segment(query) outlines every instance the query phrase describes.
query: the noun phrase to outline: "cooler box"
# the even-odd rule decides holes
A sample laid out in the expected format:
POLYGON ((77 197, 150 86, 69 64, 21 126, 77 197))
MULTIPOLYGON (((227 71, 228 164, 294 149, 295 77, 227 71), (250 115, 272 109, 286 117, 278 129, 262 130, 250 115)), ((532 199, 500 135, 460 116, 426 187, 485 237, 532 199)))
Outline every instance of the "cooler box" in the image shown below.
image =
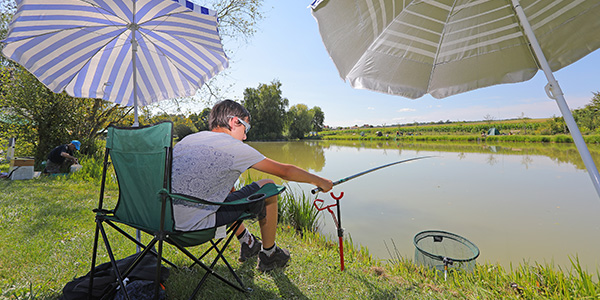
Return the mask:
POLYGON ((74 164, 70 166, 70 173, 73 173, 78 171, 82 169, 82 165, 78 164, 74 164))
POLYGON ((33 167, 34 165, 34 159, 32 158, 12 158, 10 162, 10 167, 23 166, 29 166, 33 167))
POLYGON ((15 158, 10 161, 9 173, 11 180, 15 180, 32 179, 34 176, 34 159, 30 158, 15 158))

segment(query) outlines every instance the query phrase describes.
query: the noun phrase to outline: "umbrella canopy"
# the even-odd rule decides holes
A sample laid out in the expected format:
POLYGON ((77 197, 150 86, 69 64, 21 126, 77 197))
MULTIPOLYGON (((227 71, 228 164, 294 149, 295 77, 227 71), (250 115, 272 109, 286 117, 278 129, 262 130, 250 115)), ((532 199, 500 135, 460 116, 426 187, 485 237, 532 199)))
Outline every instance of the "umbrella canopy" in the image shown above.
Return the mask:
POLYGON ((7 57, 23 66, 55 93, 65 91, 74 97, 99 98, 127 106, 135 106, 137 124, 137 107, 171 98, 192 96, 209 79, 228 66, 228 60, 223 50, 217 27, 216 12, 184 0, 71 0, 50 1, 44 0, 21 0, 18 4, 18 9, 11 22, 2 53, 7 57))
MULTIPOLYGON (((323 41, 342 78, 349 81, 352 86, 415 99, 427 94, 440 98, 496 84, 521 82, 532 78, 540 68, 510 0, 481 1, 471 0, 440 0, 436 1, 410 0, 330 0, 314 4, 313 14, 317 20, 323 41)), ((520 5, 524 10, 553 72, 578 60, 600 46, 600 1, 578 0, 550 1, 521 0, 520 5)))
POLYGON ((342 78, 349 81, 351 86, 416 99, 428 93, 437 99, 496 84, 522 82, 532 78, 539 70, 543 70, 548 80, 546 91, 549 97, 556 100, 597 191, 600 196, 600 176, 552 72, 567 66, 600 47, 600 0, 556 0, 550 1, 528 0, 344 0, 316 0, 312 5, 312 12, 318 23, 323 42, 342 78))

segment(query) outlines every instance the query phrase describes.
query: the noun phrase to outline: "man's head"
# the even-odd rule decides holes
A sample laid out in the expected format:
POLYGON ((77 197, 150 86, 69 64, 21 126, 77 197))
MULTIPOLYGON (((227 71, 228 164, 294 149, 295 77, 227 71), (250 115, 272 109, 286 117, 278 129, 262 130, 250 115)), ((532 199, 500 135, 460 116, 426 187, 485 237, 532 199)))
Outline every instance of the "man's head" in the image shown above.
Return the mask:
POLYGON ((250 113, 240 104, 234 101, 230 100, 224 100, 215 104, 210 113, 209 118, 209 129, 212 130, 218 127, 227 128, 225 129, 231 130, 229 123, 232 118, 236 117, 242 121, 247 118, 250 120, 250 113))
POLYGON ((80 146, 81 144, 78 140, 75 140, 71 141, 69 145, 72 145, 75 149, 79 151, 80 150, 80 146))

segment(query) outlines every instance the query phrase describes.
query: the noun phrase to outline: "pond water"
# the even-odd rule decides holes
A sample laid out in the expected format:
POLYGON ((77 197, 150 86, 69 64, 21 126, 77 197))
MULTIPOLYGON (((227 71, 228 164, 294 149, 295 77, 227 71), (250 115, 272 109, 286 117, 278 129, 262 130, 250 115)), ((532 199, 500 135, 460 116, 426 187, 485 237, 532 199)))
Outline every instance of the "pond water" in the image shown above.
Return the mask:
MULTIPOLYGON (((339 141, 308 141, 304 142, 252 142, 248 143, 266 156, 282 162, 294 164, 334 181, 368 169, 400 160, 423 156, 434 157, 396 165, 373 172, 334 187, 333 191, 336 195, 345 192, 341 201, 342 225, 355 244, 367 247, 372 255, 380 259, 389 259, 391 254, 413 259, 415 249, 412 238, 423 230, 442 230, 462 236, 477 245, 481 252, 477 262, 497 263, 506 268, 525 262, 557 265, 567 269, 571 267, 570 259, 578 258, 583 267, 595 273, 599 265, 600 237, 600 201, 575 147, 571 145, 494 144, 457 144, 339 141)), ((323 212, 320 221, 322 232, 337 241, 335 227, 329 213, 323 212)), ((313 187, 307 184, 290 183, 291 188, 310 196, 311 201, 317 197, 309 193, 313 187)), ((600 166, 600 148, 589 147, 596 163, 600 166)), ((319 198, 327 204, 335 203, 329 194, 318 194, 319 198)))

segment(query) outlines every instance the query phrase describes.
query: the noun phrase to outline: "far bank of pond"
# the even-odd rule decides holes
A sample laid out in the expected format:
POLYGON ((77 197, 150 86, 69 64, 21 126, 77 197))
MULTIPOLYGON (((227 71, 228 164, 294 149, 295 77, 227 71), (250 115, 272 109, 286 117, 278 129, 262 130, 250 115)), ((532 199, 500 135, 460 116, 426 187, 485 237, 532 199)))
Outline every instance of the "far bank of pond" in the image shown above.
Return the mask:
MULTIPOLYGON (((295 142, 249 142, 266 156, 283 162, 295 164, 334 181, 371 168, 407 158, 430 155, 436 157, 383 169, 338 186, 332 191, 338 195, 344 191, 341 209, 347 237, 351 237, 355 244, 366 246, 377 258, 390 258, 390 245, 395 245, 403 256, 412 258, 414 254, 413 238, 418 232, 431 229, 448 231, 463 236, 476 244, 481 250, 480 261, 502 264, 507 267, 524 261, 553 262, 561 266, 570 266, 569 258, 578 255, 581 265, 594 271, 599 263, 596 253, 600 250, 600 222, 597 217, 600 212, 600 203, 577 151, 572 144, 477 142, 444 142, 344 140, 338 141, 311 141, 295 142)), ((335 229, 329 214, 322 214, 322 232, 335 238, 335 229)), ((292 190, 310 195, 311 185, 290 183, 292 190)), ((600 147, 591 144, 590 151, 596 162, 600 162, 600 147)), ((318 194, 319 199, 333 203, 330 195, 318 194)))
MULTIPOLYGON (((491 135, 469 134, 418 134, 378 134, 378 131, 366 133, 363 131, 354 132, 350 131, 343 131, 312 137, 319 140, 349 140, 372 141, 416 142, 449 142, 458 143, 463 142, 492 143, 499 142, 522 143, 546 143, 573 144, 573 140, 571 136, 566 134, 546 135, 516 135, 511 134, 491 135)), ((600 144, 600 135, 586 135, 582 137, 588 145, 596 145, 600 144)))

